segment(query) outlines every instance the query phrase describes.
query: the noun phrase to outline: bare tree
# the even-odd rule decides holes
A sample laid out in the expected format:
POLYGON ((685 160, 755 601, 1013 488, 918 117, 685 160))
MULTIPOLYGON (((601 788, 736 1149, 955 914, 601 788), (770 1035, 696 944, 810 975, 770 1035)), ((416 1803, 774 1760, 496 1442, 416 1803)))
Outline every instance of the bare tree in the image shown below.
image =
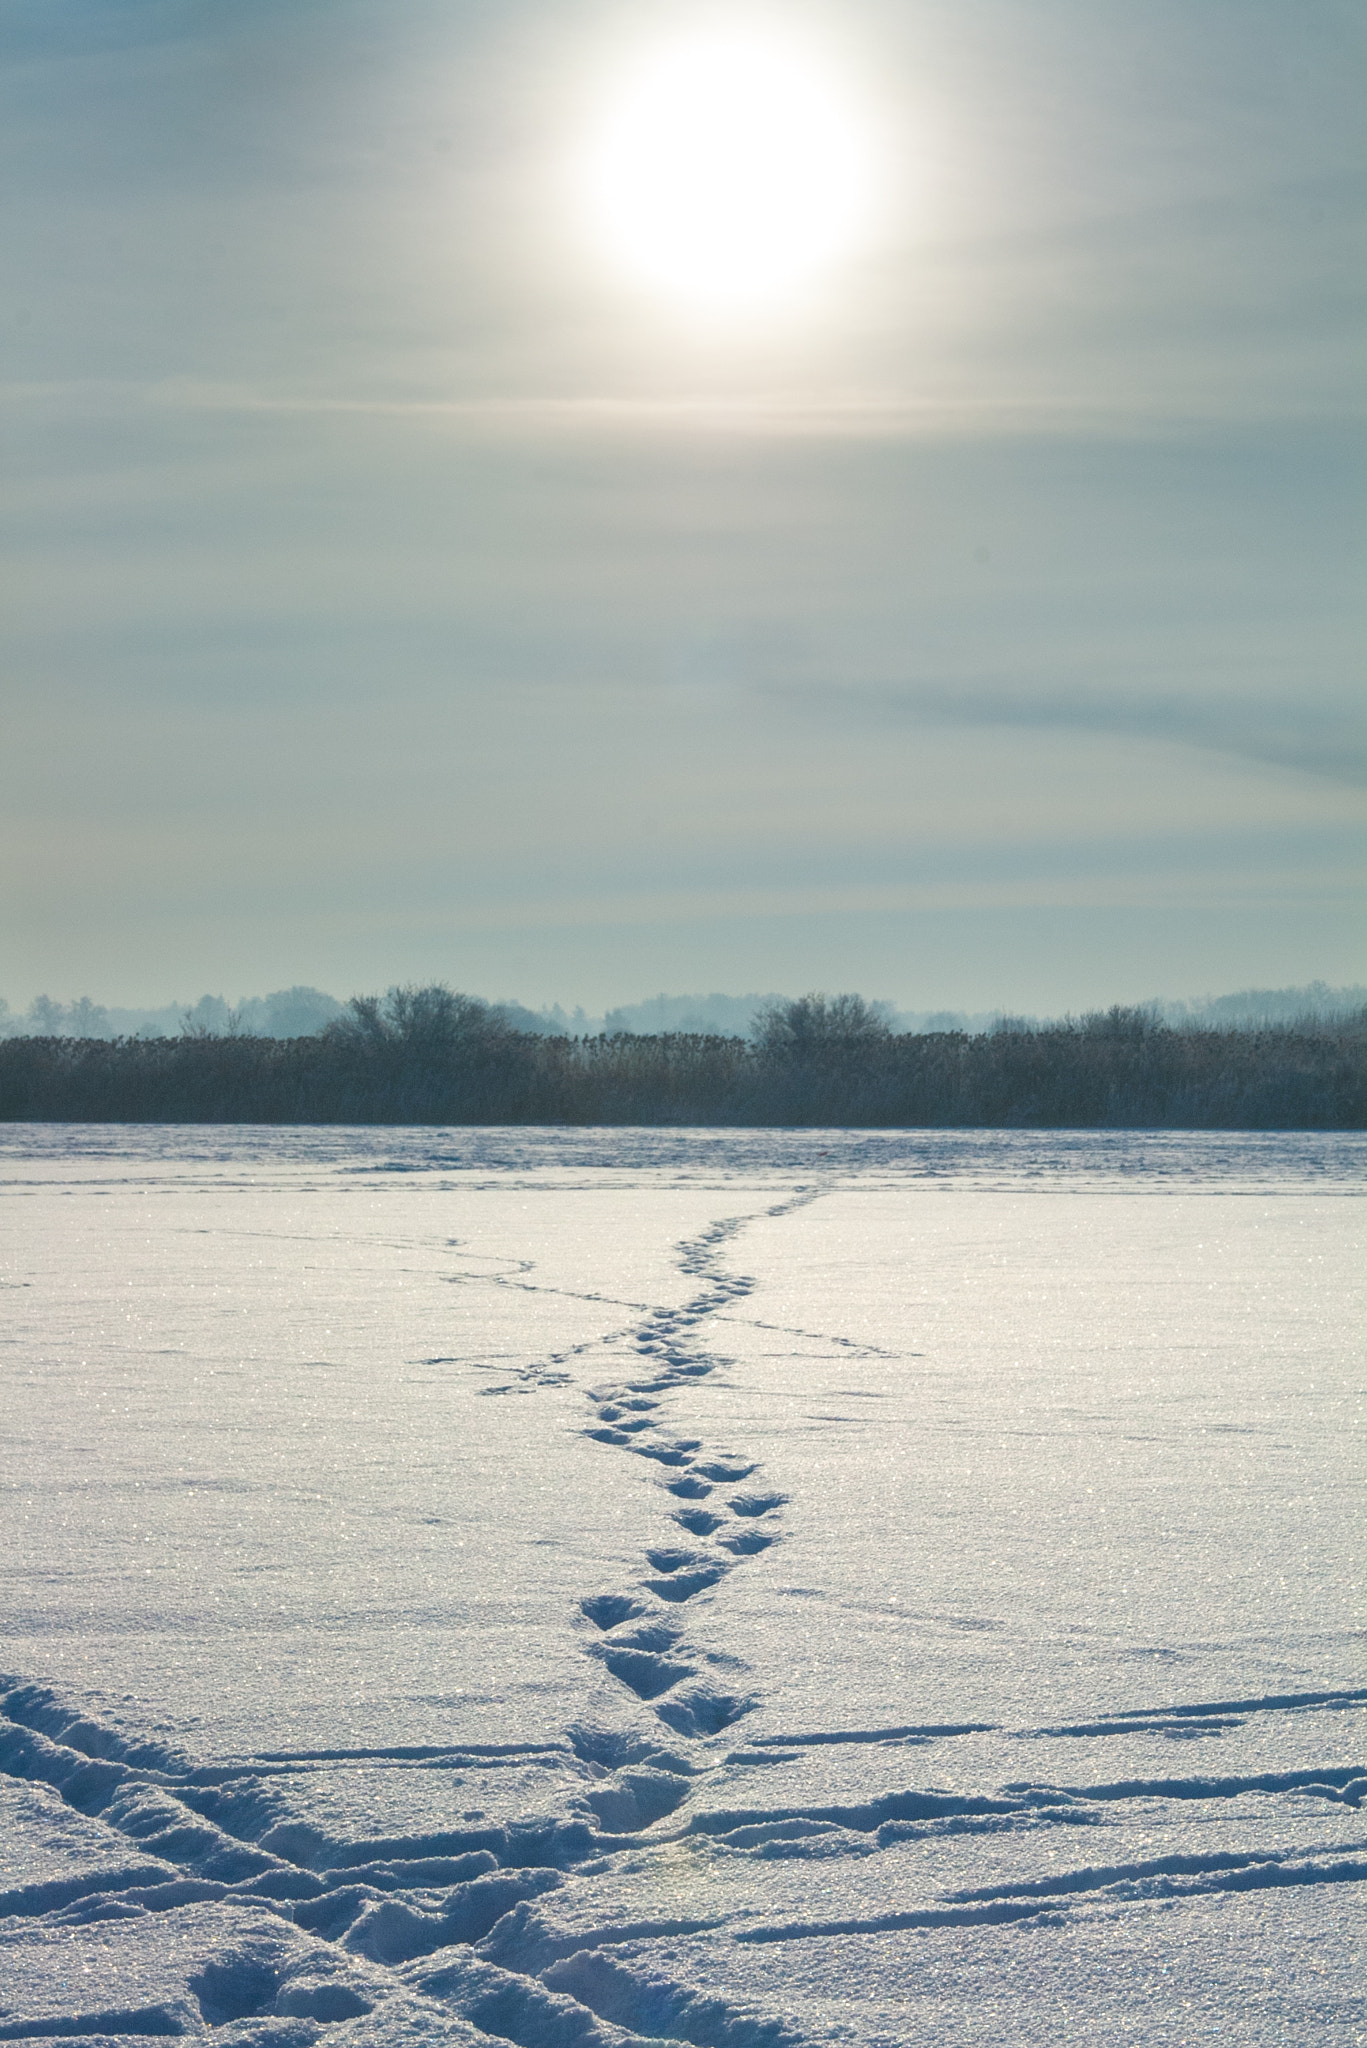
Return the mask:
POLYGON ((794 1000, 768 1005, 756 1014, 753 1030, 758 1049, 767 1055, 803 1059, 831 1052, 870 1048, 890 1038, 890 1026, 876 1008, 856 993, 827 996, 821 993, 810 993, 794 1000))
POLYGON ((84 1039, 102 1038, 108 1035, 109 1025, 108 1011, 104 1006, 97 1004, 88 996, 83 996, 72 1002, 67 1015, 67 1026, 72 1036, 84 1039))
POLYGON ((66 1012, 63 1006, 46 994, 40 994, 34 999, 27 1014, 27 1021, 32 1036, 51 1037, 61 1035, 66 1021, 66 1012))
POLYGON ((457 992, 441 984, 420 987, 413 985, 391 987, 384 997, 353 997, 347 1005, 350 1014, 327 1025, 324 1036, 373 1046, 392 1045, 422 1056, 438 1056, 510 1036, 510 1026, 501 1012, 480 999, 457 992))

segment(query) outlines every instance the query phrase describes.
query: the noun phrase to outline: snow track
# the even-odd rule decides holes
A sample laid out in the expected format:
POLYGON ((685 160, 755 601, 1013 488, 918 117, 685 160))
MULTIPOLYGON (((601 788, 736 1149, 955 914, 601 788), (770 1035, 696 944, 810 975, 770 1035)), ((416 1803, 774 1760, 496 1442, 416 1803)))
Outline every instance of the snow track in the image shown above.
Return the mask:
MULTIPOLYGON (((223 1157, 107 1153, 42 1174, 43 1132, 12 1177, 15 1203, 97 1199, 101 1220, 162 1194, 148 1274, 163 1283, 180 1229, 250 1249, 327 1246, 319 1307, 332 1350, 297 1342, 336 1382, 325 1419, 295 1410, 303 1365, 255 1378, 257 1465, 240 1461, 250 1427, 212 1387, 186 1411, 233 1447, 228 1458, 168 1424, 174 1455, 137 1438, 137 1384, 119 1360, 149 1355, 148 1322, 97 1377, 102 1412, 125 1389, 127 1476, 139 1518, 62 1505, 70 1550, 44 1535, 50 1634, 34 1621, 43 1569, 15 1553, 10 1671, 0 1682, 0 2040, 202 2037, 247 2048, 494 2041, 534 2048, 797 2048, 826 2039, 872 2048, 993 2040, 1358 2041, 1367 2012, 1353 1960, 1367 1877, 1367 1672, 1340 1582, 1331 1433, 1293 1434, 1337 1383, 1343 1234, 1364 1159, 1328 1141, 1305 1157, 1221 1138, 1156 1175, 1215 1199, 1258 1198, 1269 1221, 1224 1287, 1257 1286, 1276 1341, 1237 1338, 1244 1407, 1192 1414, 1182 1368, 1169 1392, 1135 1366, 1134 1412, 1056 1353, 1092 1283, 1087 1252, 1051 1223, 1049 1287, 1077 1285, 1051 1324, 1001 1247, 1017 1211, 989 1205, 966 1237, 927 1224, 907 1305, 854 1312, 856 1281, 906 1237, 906 1169, 843 1133, 710 1158, 699 1182, 665 1133, 664 1162, 579 1157, 569 1136, 535 1159, 512 1133, 501 1179, 491 1133, 417 1138, 378 1202, 345 1133, 330 1158, 274 1133, 223 1157), (1181 1519, 1171 1494, 1148 1481, 1114 1548, 1125 1619, 1050 1620, 1050 1579, 1093 1564, 1017 1442, 1057 1447, 1085 1414, 1087 1448, 1068 1485, 1121 1520, 1138 1427, 1187 1430, 1200 1483, 1226 1493, 1179 1541, 1206 1575, 1198 1619, 1159 1637, 1136 1543, 1181 1519), (1226 1531, 1248 1415, 1300 1500, 1304 1559, 1272 1558, 1286 1592, 1240 1632, 1242 1545, 1266 1539, 1265 1509, 1226 1531), (1022 1312, 1000 1352, 1054 1346, 1060 1422, 1040 1424, 994 1364, 968 1389, 935 1308, 964 1260, 984 1331, 1002 1302, 1022 1312), (199 1488, 195 1542, 234 1563, 214 1576, 186 1537, 196 1607, 149 1625, 134 1566, 162 1472, 199 1488), (556 1197, 569 1225, 536 1253, 517 1248, 507 1200, 490 1244, 433 1228, 458 1194, 467 1219, 507 1195, 556 1197), (276 1535, 232 1550, 237 1488, 256 1513, 292 1515, 298 1603, 261 1604, 276 1535), (1267 1259, 1316 1199, 1314 1349, 1298 1344, 1295 1299, 1267 1259), (403 1459, 430 1414, 434 1457, 360 1523, 355 1502, 382 1431, 403 1459), (416 1575, 429 1542, 468 1558, 459 1605, 439 1581, 382 1630, 386 1592, 416 1575), (962 1453, 980 1477, 982 1502, 960 1520, 905 1512, 962 1453), (403 1290, 408 1368, 360 1417, 384 1318, 403 1290), (1039 1579, 1026 1620, 1003 1594, 1021 1508, 1039 1579), (1309 1573, 1339 1587, 1314 1633, 1289 1640, 1309 1573), (271 1629, 315 1654, 262 1670, 257 1651, 271 1629), (309 1506, 338 1469, 322 1561, 309 1506), (320 1577, 358 1527, 356 1584, 320 1577), (355 1269, 347 1361, 334 1276, 355 1269), (249 1230, 270 1168, 284 1193, 249 1230)), ((118 1310, 123 1271, 80 1314, 38 1265, 13 1277, 42 1294, 6 1368, 22 1455, 7 1484, 29 1527, 88 1436, 78 1402, 45 1439, 36 1417, 72 1343, 85 1359, 118 1310)), ((219 1371, 219 1318, 266 1311, 223 1269, 214 1311, 156 1310, 170 1377, 219 1371)), ((993 1167, 1012 1201, 1021 1175, 1081 1173, 1037 1140, 993 1167)), ((1148 1182, 1103 1145, 1097 1197, 1148 1182)), ((1082 1341, 1117 1356, 1140 1340, 1096 1327, 1082 1341)), ((953 1164, 927 1139, 941 1205, 953 1164)), ((1214 1284, 1206 1259, 1175 1317, 1214 1284)))
MULTIPOLYGON (((705 1284, 678 1309, 654 1308, 624 1336, 645 1369, 591 1389, 598 1426, 585 1429, 590 1440, 654 1460, 674 1475, 661 1481, 667 1493, 679 1502, 669 1517, 691 1541, 646 1549, 641 1588, 675 1609, 718 1586, 728 1571, 781 1541, 784 1495, 750 1483, 758 1467, 739 1452, 679 1434, 676 1427, 657 1419, 666 1398, 706 1378, 728 1361, 698 1344, 698 1328, 744 1301, 755 1283, 722 1264, 748 1219, 730 1216, 679 1247, 679 1271, 705 1284)), ((736 1670, 736 1659, 712 1654, 686 1636, 684 1622, 667 1622, 631 1593, 596 1593, 583 1599, 581 1611, 604 1634, 588 1650, 638 1699, 653 1702, 656 1715, 671 1731, 688 1739, 716 1736, 757 1703, 749 1692, 717 1679, 716 1666, 736 1670)), ((771 1218, 782 1218, 818 1199, 819 1188, 803 1189, 764 1212, 771 1218)))

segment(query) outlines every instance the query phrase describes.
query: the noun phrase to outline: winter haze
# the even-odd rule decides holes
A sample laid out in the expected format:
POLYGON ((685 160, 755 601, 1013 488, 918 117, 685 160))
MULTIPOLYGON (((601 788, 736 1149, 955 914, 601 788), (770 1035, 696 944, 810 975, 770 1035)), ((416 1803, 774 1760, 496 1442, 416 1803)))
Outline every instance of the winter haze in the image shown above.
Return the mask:
POLYGON ((800 4, 781 15, 870 144, 874 183, 862 229, 795 300, 720 319, 654 293, 608 258, 578 205, 577 166, 612 83, 648 38, 682 33, 700 10, 564 4, 11 0, 0 22, 8 253, 2 333, 7 734, 0 765, 7 993, 21 1004, 43 989, 152 1005, 194 988, 368 987, 429 978, 599 1015, 650 990, 862 987, 909 1009, 1048 1011, 1189 990, 1361 982, 1363 194, 1363 16, 1345 0, 1125 8, 1111 0, 800 4))

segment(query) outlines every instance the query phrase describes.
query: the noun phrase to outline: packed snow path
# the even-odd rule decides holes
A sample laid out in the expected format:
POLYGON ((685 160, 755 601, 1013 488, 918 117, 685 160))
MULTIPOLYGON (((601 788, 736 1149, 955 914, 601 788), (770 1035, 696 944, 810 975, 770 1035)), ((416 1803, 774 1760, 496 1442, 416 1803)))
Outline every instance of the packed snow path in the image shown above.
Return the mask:
POLYGON ((967 2041, 1360 2042, 1367 2019, 1359 1960, 1367 1870, 1367 1698, 1361 1580, 1362 1139, 1049 1134, 285 1131, 10 1128, 0 1145, 5 1644, 0 1667, 0 2039, 189 2035, 264 2048, 402 2042, 896 2048, 967 2041))

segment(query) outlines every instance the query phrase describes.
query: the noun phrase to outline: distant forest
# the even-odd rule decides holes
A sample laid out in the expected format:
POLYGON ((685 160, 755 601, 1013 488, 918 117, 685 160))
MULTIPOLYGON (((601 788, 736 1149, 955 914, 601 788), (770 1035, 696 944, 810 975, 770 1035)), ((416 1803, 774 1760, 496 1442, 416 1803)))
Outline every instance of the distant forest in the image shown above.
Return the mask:
MULTIPOLYGON (((121 1008, 103 1004, 86 995, 65 1003, 41 993, 20 1013, 0 997, 0 1036, 91 1038, 177 1037, 187 1032, 286 1039, 317 1034, 347 1014, 347 1005, 319 988, 297 985, 262 996, 242 996, 232 1005, 221 995, 206 993, 192 1004, 170 1003, 157 1007, 121 1008)), ((751 1037, 759 1021, 790 998, 778 993, 668 995, 663 993, 592 1016, 580 1008, 567 1012, 559 1002, 534 1010, 515 1000, 499 999, 488 1005, 516 1030, 544 1036, 585 1038, 626 1034, 751 1037)), ((1331 986, 1315 981, 1297 986, 1245 989, 1223 995, 1184 999, 1153 997, 1136 1006, 1154 1021, 1174 1026, 1257 1027, 1342 1019, 1367 1007, 1367 986, 1331 986)), ((985 1033, 1008 1023, 1041 1024, 1059 1019, 1005 1018, 1002 1011, 905 1010, 886 1000, 866 1005, 893 1033, 985 1033)))
POLYGON ((499 1006, 434 985, 357 998, 318 1032, 286 1038, 190 1029, 175 1038, 22 1035, 0 1041, 0 1120, 300 1124, 516 1124, 933 1128, 1367 1129, 1367 1011, 1253 1028, 1167 1024, 1147 1010, 1120 1008, 1045 1025, 1001 1019, 990 1030, 895 1031, 879 1008, 852 994, 773 1001, 753 1019, 749 1037, 680 1031, 569 1036, 519 1029, 499 1006))

